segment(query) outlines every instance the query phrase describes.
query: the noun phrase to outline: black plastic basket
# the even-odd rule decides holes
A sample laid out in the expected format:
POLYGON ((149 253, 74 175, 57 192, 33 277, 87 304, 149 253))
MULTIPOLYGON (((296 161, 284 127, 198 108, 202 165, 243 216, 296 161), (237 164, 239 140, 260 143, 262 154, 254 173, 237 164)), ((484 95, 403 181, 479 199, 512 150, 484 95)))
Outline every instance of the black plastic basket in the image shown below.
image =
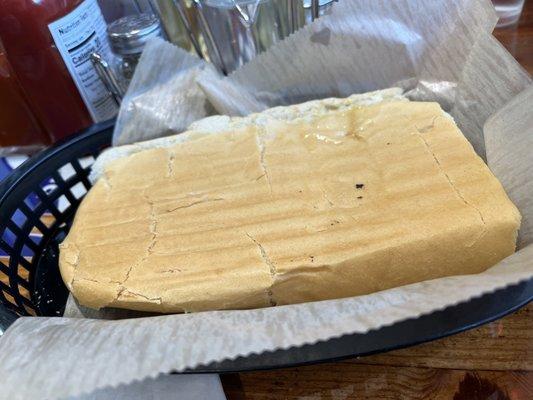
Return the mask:
MULTIPOLYGON (((88 178, 90 166, 101 150, 110 145, 114 121, 108 121, 94 126, 75 136, 29 159, 0 184, 0 251, 8 255, 0 260, 0 329, 6 329, 18 316, 31 315, 53 316, 62 315, 68 294, 60 275, 58 267, 58 245, 65 237, 83 195, 91 186, 88 178)), ((418 318, 404 321, 363 334, 354 334, 300 347, 263 353, 207 365, 188 372, 228 372, 274 368, 337 360, 357 356, 361 356, 409 346, 457 333, 497 319, 527 304, 533 297, 533 279, 418 318)))
POLYGON ((62 314, 68 294, 59 273, 57 261, 57 246, 67 232, 75 212, 83 196, 91 186, 88 177, 90 165, 101 150, 110 145, 114 121, 110 120, 93 126, 79 134, 62 142, 32 157, 0 183, 0 249, 5 255, 0 257, 0 300, 4 307, 4 319, 8 322, 17 316, 30 315, 42 315, 49 316, 62 314))

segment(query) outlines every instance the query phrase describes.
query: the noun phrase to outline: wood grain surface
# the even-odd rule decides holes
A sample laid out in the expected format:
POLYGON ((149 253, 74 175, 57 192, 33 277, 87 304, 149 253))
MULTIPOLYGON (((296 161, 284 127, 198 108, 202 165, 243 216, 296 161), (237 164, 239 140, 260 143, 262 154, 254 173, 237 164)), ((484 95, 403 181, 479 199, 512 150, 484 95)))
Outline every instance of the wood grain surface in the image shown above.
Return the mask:
POLYGON ((227 399, 293 399, 306 400, 337 399, 443 399, 465 400, 530 399, 533 388, 530 372, 518 371, 466 371, 462 370, 414 367, 393 368, 379 365, 372 366, 336 363, 327 365, 320 365, 284 370, 282 375, 278 372, 265 372, 255 375, 245 374, 224 380, 227 399))
MULTIPOLYGON (((447 338, 409 348, 382 354, 340 362, 271 371, 222 375, 222 381, 228 400, 259 400, 282 399, 314 400, 375 399, 528 400, 533 398, 533 305, 531 304, 511 315, 482 327, 447 338)), ((518 25, 496 30, 495 35, 500 41, 529 72, 533 74, 533 0, 526 0, 523 13, 518 25)))
POLYGON ((526 70, 533 74, 533 0, 525 0, 524 8, 520 19, 517 25, 494 30, 494 35, 507 49, 526 70))

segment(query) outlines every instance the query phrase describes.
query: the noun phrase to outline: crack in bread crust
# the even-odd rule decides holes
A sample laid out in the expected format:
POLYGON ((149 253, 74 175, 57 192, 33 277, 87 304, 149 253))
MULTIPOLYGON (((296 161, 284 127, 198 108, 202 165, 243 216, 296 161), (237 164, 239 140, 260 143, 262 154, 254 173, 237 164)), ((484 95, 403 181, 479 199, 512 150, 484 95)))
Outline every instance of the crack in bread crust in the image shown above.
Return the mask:
POLYGON ((443 175, 457 196, 462 201, 468 206, 474 209, 483 225, 486 226, 486 222, 481 211, 474 205, 466 200, 465 198, 451 179, 449 175, 443 168, 440 161, 431 148, 429 144, 425 138, 419 133, 415 134, 422 142, 435 161, 436 164, 443 175))
POLYGON ((271 284, 267 290, 267 294, 271 305, 275 306, 276 304, 272 291, 272 287, 276 279, 277 274, 277 270, 275 265, 264 248, 260 242, 259 242, 246 231, 245 234, 258 248, 262 259, 268 268, 271 279, 271 284))

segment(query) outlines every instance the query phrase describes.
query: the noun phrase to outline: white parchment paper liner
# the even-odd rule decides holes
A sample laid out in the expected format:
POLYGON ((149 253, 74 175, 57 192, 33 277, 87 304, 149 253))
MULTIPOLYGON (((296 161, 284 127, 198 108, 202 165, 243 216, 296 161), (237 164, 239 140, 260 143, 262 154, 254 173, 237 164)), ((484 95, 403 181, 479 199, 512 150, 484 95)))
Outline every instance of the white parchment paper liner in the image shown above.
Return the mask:
MULTIPOLYGON (((487 161, 523 214, 519 251, 482 274, 442 278, 359 297, 248 311, 225 311, 128 319, 112 321, 90 318, 20 318, 0 340, 0 373, 3 379, 2 394, 10 399, 43 398, 53 399, 87 392, 110 385, 124 384, 174 370, 180 370, 245 355, 309 344, 355 332, 362 333, 450 306, 533 277, 533 159, 531 155, 533 132, 533 88, 529 76, 489 34, 496 20, 489 1, 478 0, 450 1, 395 0, 343 1, 336 4, 333 16, 323 18, 301 31, 227 78, 200 77, 198 82, 213 105, 234 114, 242 114, 276 104, 285 104, 309 99, 377 89, 402 83, 413 99, 438 100, 455 118, 481 155, 486 149, 487 161)), ((160 112, 163 116, 180 109, 169 103, 160 112)))
POLYGON ((164 373, 255 353, 298 346, 357 332, 361 333, 408 318, 412 318, 457 303, 457 299, 468 299, 524 279, 533 275, 533 246, 529 246, 483 274, 447 278, 424 282, 360 297, 257 310, 213 312, 118 320, 114 321, 78 318, 44 318, 29 317, 21 318, 11 327, 0 341, 0 371, 3 377, 2 392, 9 399, 45 398, 50 399, 86 392, 109 385, 116 385, 164 373))
POLYGON ((219 76, 214 67, 195 56, 161 39, 156 39, 145 47, 139 63, 140 67, 136 71, 121 105, 115 126, 115 133, 113 137, 113 144, 117 145, 146 140, 181 132, 185 130, 191 123, 214 112, 204 93, 196 83, 196 79, 203 74, 210 78, 219 76))

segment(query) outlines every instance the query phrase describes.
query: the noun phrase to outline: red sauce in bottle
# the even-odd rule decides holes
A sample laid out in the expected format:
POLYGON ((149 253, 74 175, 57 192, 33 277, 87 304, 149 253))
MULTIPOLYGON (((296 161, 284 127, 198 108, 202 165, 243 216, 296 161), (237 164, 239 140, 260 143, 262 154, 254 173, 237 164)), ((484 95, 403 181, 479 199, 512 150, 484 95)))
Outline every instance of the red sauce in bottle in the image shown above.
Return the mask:
POLYGON ((88 56, 93 49, 107 51, 108 45, 103 18, 95 0, 0 0, 0 38, 4 45, 9 62, 13 68, 32 110, 47 131, 56 139, 69 135, 99 120, 106 119, 113 115, 113 107, 104 96, 99 79, 92 71, 88 56), (57 42, 58 38, 52 35, 53 28, 48 25, 62 19, 61 27, 55 28, 55 34, 61 36, 61 43, 57 42), (82 91, 79 85, 85 85, 82 91), (72 68, 79 68, 74 73, 72 68))
POLYGON ((0 42, 0 148, 5 151, 8 147, 10 152, 21 152, 21 147, 23 147, 22 151, 28 152, 51 143, 51 139, 45 132, 43 128, 31 111, 29 106, 26 101, 19 85, 16 79, 0 42))
POLYGON ((92 120, 69 73, 61 56, 57 50, 48 28, 48 24, 63 16, 77 6, 83 0, 45 0, 36 2, 31 0, 0 0, 0 36, 8 55, 9 59, 26 94, 34 112, 45 127, 57 139, 90 125, 92 120))

